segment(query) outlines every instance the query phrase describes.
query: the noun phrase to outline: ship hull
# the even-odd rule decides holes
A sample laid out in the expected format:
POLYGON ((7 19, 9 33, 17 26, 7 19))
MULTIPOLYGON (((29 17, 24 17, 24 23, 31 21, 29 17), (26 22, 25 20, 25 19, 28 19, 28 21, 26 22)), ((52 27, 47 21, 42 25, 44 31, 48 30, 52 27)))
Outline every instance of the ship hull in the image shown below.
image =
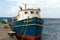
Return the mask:
POLYGON ((28 40, 34 40, 41 37, 42 35, 43 24, 43 20, 39 18, 35 17, 36 18, 33 18, 22 20, 14 22, 13 23, 13 27, 14 29, 13 30, 15 31, 17 39, 18 38, 24 38, 28 40))

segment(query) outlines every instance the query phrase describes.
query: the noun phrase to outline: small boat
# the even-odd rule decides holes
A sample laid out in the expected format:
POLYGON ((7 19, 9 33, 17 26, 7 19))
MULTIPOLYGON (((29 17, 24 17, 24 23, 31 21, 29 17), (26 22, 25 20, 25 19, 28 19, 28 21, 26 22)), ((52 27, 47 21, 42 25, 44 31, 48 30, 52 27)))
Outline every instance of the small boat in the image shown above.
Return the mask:
POLYGON ((43 21, 40 16, 40 13, 41 9, 39 8, 35 9, 31 8, 26 8, 26 4, 25 6, 25 8, 24 10, 21 6, 17 16, 12 19, 14 19, 11 25, 13 25, 12 28, 13 26, 13 31, 14 31, 16 36, 18 39, 18 40, 22 39, 23 40, 38 40, 40 37, 41 39, 43 26, 43 21))

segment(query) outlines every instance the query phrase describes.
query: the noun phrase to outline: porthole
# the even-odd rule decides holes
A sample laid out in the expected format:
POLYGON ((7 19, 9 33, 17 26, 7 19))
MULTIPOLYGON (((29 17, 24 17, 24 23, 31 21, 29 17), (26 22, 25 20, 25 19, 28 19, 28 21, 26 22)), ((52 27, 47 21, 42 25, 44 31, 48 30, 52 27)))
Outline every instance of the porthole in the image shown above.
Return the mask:
POLYGON ((28 12, 25 12, 26 15, 28 12))
POLYGON ((39 12, 36 12, 37 15, 39 12))
POLYGON ((31 11, 31 14, 34 14, 34 11, 31 11))

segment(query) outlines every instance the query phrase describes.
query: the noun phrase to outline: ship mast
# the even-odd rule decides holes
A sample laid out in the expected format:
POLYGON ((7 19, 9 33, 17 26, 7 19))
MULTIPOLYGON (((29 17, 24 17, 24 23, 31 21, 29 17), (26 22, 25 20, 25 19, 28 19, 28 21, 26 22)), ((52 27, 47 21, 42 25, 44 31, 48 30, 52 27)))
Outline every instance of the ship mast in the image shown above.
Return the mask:
POLYGON ((27 6, 25 3, 25 8, 26 10, 26 6, 27 6))

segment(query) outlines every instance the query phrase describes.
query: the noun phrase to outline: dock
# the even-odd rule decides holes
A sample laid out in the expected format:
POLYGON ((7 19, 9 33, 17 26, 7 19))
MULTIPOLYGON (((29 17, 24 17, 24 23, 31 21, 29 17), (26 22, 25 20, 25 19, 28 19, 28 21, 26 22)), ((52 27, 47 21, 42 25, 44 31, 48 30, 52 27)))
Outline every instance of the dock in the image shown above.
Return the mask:
POLYGON ((15 36, 14 37, 10 37, 8 34, 8 32, 12 29, 7 28, 9 29, 5 29, 1 27, 4 25, 0 24, 0 40, 17 40, 15 36))

